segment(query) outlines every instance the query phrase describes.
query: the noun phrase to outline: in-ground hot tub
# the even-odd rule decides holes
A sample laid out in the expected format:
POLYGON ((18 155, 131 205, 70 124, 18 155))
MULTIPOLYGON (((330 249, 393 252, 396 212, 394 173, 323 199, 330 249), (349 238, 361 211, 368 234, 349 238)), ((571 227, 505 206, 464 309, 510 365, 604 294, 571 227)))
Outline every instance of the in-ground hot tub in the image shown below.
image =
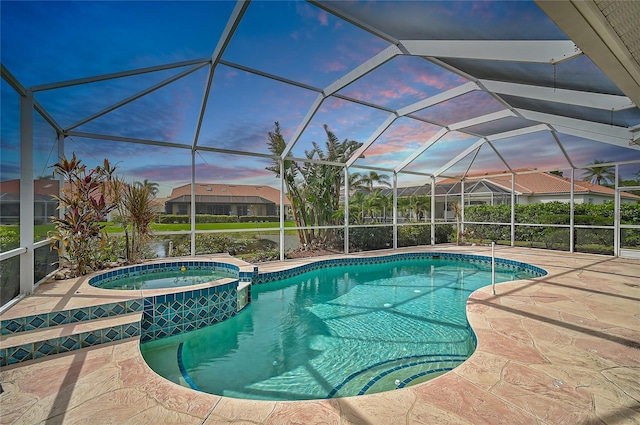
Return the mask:
POLYGON ((251 282, 258 269, 248 263, 229 257, 229 261, 179 260, 157 262, 114 269, 93 277, 88 281, 89 285, 106 290, 139 290, 142 296, 143 310, 141 325, 141 342, 160 339, 203 328, 230 318, 246 307, 251 298, 251 282), (139 282, 145 282, 145 287, 139 282))
POLYGON ((112 270, 89 279, 89 285, 104 289, 127 290, 173 288, 177 287, 197 285, 226 278, 238 279, 240 275, 240 267, 231 264, 211 261, 173 261, 131 266, 112 270))

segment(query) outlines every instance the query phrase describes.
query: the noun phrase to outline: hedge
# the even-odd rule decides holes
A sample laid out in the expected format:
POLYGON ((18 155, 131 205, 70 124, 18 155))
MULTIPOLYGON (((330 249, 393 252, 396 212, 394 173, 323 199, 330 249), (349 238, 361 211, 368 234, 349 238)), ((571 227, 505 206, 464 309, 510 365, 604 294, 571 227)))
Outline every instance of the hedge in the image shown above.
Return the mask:
POLYGON ((238 221, 241 222, 279 222, 280 217, 278 216, 240 216, 238 221))
MULTIPOLYGON (((196 223, 227 223, 250 222, 279 222, 279 216, 247 216, 225 215, 218 215, 196 214, 196 223)), ((159 222, 162 224, 182 224, 189 223, 190 217, 189 215, 166 214, 159 216, 159 222)))
MULTIPOLYGON (((570 225, 570 207, 568 203, 553 202, 515 206, 516 223, 563 225, 570 225)), ((570 229, 566 228, 516 225, 515 230, 515 240, 528 243, 531 247, 542 245, 547 248, 569 250, 570 229)), ((574 224, 592 226, 614 226, 614 204, 612 201, 602 204, 574 204, 574 224)), ((574 240, 580 251, 603 253, 613 253, 613 229, 575 229, 574 240)), ((476 205, 465 207, 465 221, 478 222, 492 222, 509 223, 511 212, 510 205, 476 205)), ((465 230, 473 232, 471 238, 481 242, 493 240, 510 241, 510 225, 478 224, 465 224, 465 230)), ((640 203, 621 205, 621 223, 640 224, 640 203)), ((638 237, 636 232, 630 232, 624 237, 623 246, 638 246, 638 237)))

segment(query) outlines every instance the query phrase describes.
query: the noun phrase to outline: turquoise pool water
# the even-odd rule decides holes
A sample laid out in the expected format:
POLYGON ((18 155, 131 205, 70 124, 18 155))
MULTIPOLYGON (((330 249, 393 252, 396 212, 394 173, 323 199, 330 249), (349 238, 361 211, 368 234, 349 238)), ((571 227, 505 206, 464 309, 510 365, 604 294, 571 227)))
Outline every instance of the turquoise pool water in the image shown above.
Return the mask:
MULTIPOLYGON (((473 291, 491 283, 490 265, 445 259, 396 260, 388 263, 332 267, 306 273, 284 280, 252 286, 252 303, 235 316, 211 327, 140 345, 144 358, 157 373, 175 382, 209 393, 239 398, 279 400, 321 399, 374 393, 416 384, 437 376, 460 365, 475 349, 475 338, 467 323, 465 311, 466 300, 473 291)), ((526 271, 516 271, 496 266, 496 282, 535 277, 526 271)))
POLYGON ((205 283, 224 278, 237 278, 237 274, 230 271, 205 269, 197 269, 190 267, 185 267, 184 272, 179 268, 175 270, 160 271, 147 274, 140 274, 131 276, 123 277, 109 281, 101 282, 99 287, 105 289, 129 290, 148 289, 156 289, 178 287, 195 285, 205 283))

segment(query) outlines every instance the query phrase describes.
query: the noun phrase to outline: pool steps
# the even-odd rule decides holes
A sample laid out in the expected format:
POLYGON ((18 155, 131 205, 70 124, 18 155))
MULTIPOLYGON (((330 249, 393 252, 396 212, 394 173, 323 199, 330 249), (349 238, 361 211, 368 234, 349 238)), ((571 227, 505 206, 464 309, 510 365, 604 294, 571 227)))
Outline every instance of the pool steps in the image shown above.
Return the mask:
MULTIPOLYGON (((100 316, 77 314, 78 309, 49 313, 56 314, 61 323, 57 324, 53 321, 43 322, 42 315, 31 316, 9 320, 15 330, 17 322, 26 324, 12 333, 3 333, 0 337, 0 366, 6 366, 52 355, 64 353, 96 345, 133 338, 140 337, 140 327, 142 316, 142 311, 134 311, 118 310, 117 314, 100 316), (71 316, 71 310, 77 313, 71 316)), ((85 308, 88 310, 108 311, 112 303, 85 308)), ((5 327, 3 322, 3 332, 5 327)))

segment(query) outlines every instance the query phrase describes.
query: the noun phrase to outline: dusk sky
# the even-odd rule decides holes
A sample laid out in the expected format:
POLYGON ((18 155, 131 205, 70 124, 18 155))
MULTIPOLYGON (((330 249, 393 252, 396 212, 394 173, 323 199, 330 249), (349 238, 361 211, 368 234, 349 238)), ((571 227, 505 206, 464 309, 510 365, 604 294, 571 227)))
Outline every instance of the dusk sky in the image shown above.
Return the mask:
MULTIPOLYGON (((48 2, 0 1, 1 30, 0 61, 22 86, 27 87, 184 61, 210 58, 236 3, 227 1, 170 2, 48 2)), ((307 2, 253 1, 248 8, 221 60, 322 90, 391 44, 307 2)), ((268 154, 267 134, 278 120, 288 141, 318 96, 318 92, 244 71, 235 66, 217 65, 198 142, 199 146, 268 154)), ((344 3, 343 8, 362 6, 383 31, 395 31, 397 37, 406 38, 416 34, 423 38, 458 39, 568 39, 531 1, 468 2, 421 2, 344 3), (388 7, 406 14, 406 26, 393 29, 383 20, 388 7)), ((133 102, 74 128, 75 131, 192 145, 209 68, 204 67, 133 102)), ((399 56, 340 90, 339 94, 393 111, 467 83, 467 79, 420 57, 399 56)), ((393 169, 440 130, 441 126, 506 109, 494 98, 483 91, 474 91, 414 113, 430 123, 406 117, 398 118, 354 165, 393 169)), ((169 196, 170 188, 190 182, 191 150, 73 137, 65 140, 65 153, 75 152, 90 167, 108 157, 129 180, 151 180, 160 184, 160 196, 169 196)), ((35 93, 35 98, 64 129, 118 102, 194 67, 190 66, 35 93)), ((391 113, 332 96, 326 99, 292 150, 294 157, 303 157, 313 141, 325 145, 324 123, 340 138, 366 142, 391 113)), ((210 183, 279 185, 273 174, 266 170, 270 159, 199 151, 196 157, 196 181, 210 183)), ((540 132, 494 143, 511 168, 569 169, 568 164, 550 132, 540 132)), ((1 89, 2 181, 19 177, 19 97, 3 79, 1 89)), ((603 144, 567 135, 558 135, 575 165, 587 165, 595 160, 610 161, 640 159, 640 151, 603 144)), ((412 171, 433 172, 478 140, 477 136, 455 131, 446 135, 406 168, 412 171)), ((34 165, 36 176, 51 174, 51 165, 57 161, 56 132, 36 116, 34 165)), ((598 71, 587 57, 561 63, 556 70, 558 84, 579 84, 582 71, 598 71)), ((470 172, 503 171, 506 166, 487 144, 479 150, 470 172)), ((508 63, 495 72, 552 73, 551 64, 545 68, 508 63)), ((466 171, 472 154, 447 171, 448 176, 466 171)), ((601 73, 602 85, 614 95, 618 89, 601 73)), ((421 183, 415 176, 403 176, 400 182, 421 183)), ((638 121, 638 113, 615 118, 638 121)), ((633 174, 637 165, 622 170, 633 174)))

